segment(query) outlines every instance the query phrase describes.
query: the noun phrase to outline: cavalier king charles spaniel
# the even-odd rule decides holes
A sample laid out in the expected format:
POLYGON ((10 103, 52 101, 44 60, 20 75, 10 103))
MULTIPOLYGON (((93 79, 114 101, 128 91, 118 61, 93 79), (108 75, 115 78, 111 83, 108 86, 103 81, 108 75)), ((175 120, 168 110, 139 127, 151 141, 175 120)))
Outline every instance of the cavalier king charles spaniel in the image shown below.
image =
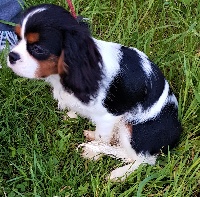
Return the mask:
POLYGON ((19 43, 13 48, 8 57, 8 65, 17 75, 28 78, 45 79, 53 88, 53 96, 58 102, 59 109, 68 109, 80 115, 89 119, 94 123, 96 127, 95 131, 84 131, 87 142, 80 145, 83 151, 82 156, 86 158, 97 159, 102 155, 108 155, 120 159, 125 163, 123 166, 113 170, 109 176, 110 180, 124 179, 141 164, 146 164, 154 165, 157 157, 160 152, 167 152, 169 148, 173 148, 178 141, 181 131, 181 127, 178 117, 178 103, 168 83, 159 69, 144 53, 135 48, 127 47, 117 43, 109 42, 98 40, 92 37, 87 26, 78 21, 67 11, 63 8, 52 4, 44 4, 32 7, 25 11, 20 24, 15 27, 15 31, 19 38, 19 43))

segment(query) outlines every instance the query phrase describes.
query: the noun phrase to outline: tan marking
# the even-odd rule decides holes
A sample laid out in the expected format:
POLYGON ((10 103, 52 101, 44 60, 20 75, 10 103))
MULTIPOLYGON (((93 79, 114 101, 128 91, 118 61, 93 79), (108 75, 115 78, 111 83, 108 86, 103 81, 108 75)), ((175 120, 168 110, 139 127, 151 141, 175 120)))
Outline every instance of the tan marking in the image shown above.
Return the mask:
POLYGON ((134 127, 130 124, 125 124, 125 126, 127 129, 130 135, 131 137, 132 135, 132 127, 134 127))
POLYGON ((64 61, 64 49, 61 53, 61 54, 58 61, 58 74, 62 74, 67 73, 67 68, 68 66, 67 65, 64 61))
POLYGON ((117 125, 116 123, 112 132, 112 136, 110 140, 110 145, 113 146, 118 146, 119 144, 119 129, 120 129, 118 125, 118 122, 117 125))
POLYGON ((26 36, 27 42, 31 44, 36 42, 39 41, 39 33, 28 33, 26 36))
POLYGON ((21 25, 17 24, 14 29, 17 36, 21 37, 21 25))
POLYGON ((39 61, 38 60, 39 67, 36 72, 36 77, 41 78, 47 77, 53 74, 58 74, 58 66, 57 68, 58 62, 58 57, 57 57, 53 55, 51 55, 47 60, 39 61))
POLYGON ((120 145, 120 141, 119 137, 120 139, 120 134, 121 130, 126 133, 128 132, 128 134, 131 138, 132 134, 132 125, 127 123, 123 123, 121 121, 118 125, 117 123, 113 131, 112 137, 110 143, 112 146, 118 146, 120 145))

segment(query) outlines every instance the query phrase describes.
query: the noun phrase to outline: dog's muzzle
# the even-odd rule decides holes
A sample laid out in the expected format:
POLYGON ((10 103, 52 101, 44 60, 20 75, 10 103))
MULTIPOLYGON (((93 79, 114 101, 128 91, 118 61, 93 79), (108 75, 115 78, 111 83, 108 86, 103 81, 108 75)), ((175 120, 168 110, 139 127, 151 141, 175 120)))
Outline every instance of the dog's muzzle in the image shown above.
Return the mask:
POLYGON ((20 59, 20 58, 19 54, 18 54, 14 52, 10 52, 9 55, 9 61, 11 65, 12 63, 12 65, 16 63, 16 61, 20 59))

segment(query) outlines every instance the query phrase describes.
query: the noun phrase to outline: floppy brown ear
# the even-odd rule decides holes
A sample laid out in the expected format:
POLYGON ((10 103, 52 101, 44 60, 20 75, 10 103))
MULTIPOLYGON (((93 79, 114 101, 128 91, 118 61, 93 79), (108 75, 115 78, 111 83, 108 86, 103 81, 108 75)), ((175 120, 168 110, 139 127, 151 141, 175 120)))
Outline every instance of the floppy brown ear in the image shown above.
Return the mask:
POLYGON ((102 70, 102 58, 100 53, 97 47, 92 38, 88 29, 77 24, 77 26, 73 25, 70 29, 70 27, 65 28, 64 33, 64 41, 63 45, 65 66, 64 73, 60 74, 61 78, 61 82, 64 87, 69 91, 73 92, 76 97, 81 101, 85 103, 88 103, 92 97, 95 97, 99 88, 99 83, 102 78, 103 73, 102 70))

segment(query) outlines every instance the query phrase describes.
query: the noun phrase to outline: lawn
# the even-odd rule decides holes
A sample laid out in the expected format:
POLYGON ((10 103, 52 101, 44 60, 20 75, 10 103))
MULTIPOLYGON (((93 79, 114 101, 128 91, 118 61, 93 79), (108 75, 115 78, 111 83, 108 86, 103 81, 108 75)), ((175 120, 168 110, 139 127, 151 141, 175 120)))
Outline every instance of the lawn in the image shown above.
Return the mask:
MULTIPOLYGON (((111 170, 122 164, 118 161, 109 157, 104 157, 96 162, 83 159, 75 148, 84 141, 83 129, 94 129, 93 125, 87 120, 80 117, 73 119, 66 118, 66 111, 58 111, 56 101, 52 99, 51 89, 44 81, 30 80, 16 76, 6 65, 6 59, 7 49, 0 53, 0 63, 2 67, 0 73, 0 196, 9 197, 21 196, 28 197, 51 197, 55 196, 72 197, 84 196, 89 197, 189 197, 196 197, 200 195, 200 66, 200 0, 110 0, 73 0, 77 13, 88 18, 93 36, 107 41, 118 42, 124 45, 135 47, 145 52, 162 70, 179 100, 179 117, 183 126, 183 132, 178 146, 164 155, 160 155, 155 166, 144 165, 130 175, 126 181, 121 183, 113 183, 104 179, 111 170)), ((55 3, 69 9, 65 0, 26 0, 25 7, 42 3, 55 3)))

